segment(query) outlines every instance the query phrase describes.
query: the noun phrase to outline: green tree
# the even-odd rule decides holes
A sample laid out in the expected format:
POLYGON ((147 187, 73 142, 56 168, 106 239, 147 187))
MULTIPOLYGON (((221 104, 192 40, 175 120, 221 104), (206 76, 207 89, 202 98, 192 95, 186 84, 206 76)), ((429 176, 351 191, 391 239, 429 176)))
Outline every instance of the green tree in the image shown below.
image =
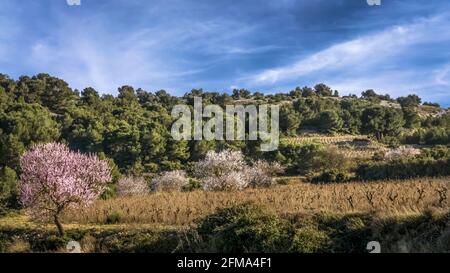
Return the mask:
POLYGON ((0 168, 0 215, 4 212, 9 209, 18 207, 17 194, 18 196, 17 183, 17 177, 16 172, 12 169, 8 167, 0 168))
POLYGON ((281 108, 280 115, 280 128, 286 135, 290 135, 292 136, 296 135, 298 129, 299 129, 301 122, 301 118, 300 114, 295 111, 292 105, 286 105, 281 108))
POLYGON ((378 141, 382 141, 385 136, 393 136, 398 135, 402 128, 404 124, 404 120, 402 115, 400 111, 396 109, 392 108, 388 108, 377 106, 365 109, 362 114, 362 129, 364 133, 371 134, 375 136, 378 141))
POLYGON ((120 170, 124 172, 129 168, 131 168, 135 163, 139 161, 139 156, 141 153, 140 134, 138 129, 136 127, 129 124, 125 121, 122 120, 117 122, 115 125, 108 128, 105 134, 105 138, 103 144, 105 151, 106 155, 114 160, 114 162, 118 165, 120 170))
POLYGON ((52 118, 52 116, 47 109, 37 104, 27 104, 23 102, 11 104, 4 112, 0 112, 0 166, 9 166, 16 170, 19 170, 19 159, 22 152, 27 148, 34 144, 44 142, 50 142, 59 139, 59 131, 58 124, 52 118))
POLYGON ((412 107, 406 107, 402 109, 405 122, 405 127, 410 129, 417 128, 420 126, 420 118, 418 114, 416 109, 412 107))
POLYGON ((42 73, 32 77, 31 78, 26 76, 20 77, 13 92, 14 92, 16 98, 23 98, 26 103, 38 103, 48 108, 52 113, 63 114, 67 108, 75 104, 78 99, 78 94, 70 88, 66 82, 50 75, 42 73))
POLYGON ((333 134, 338 132, 341 131, 342 127, 344 123, 342 119, 336 111, 328 110, 330 111, 325 111, 321 113, 319 117, 319 121, 318 121, 321 131, 329 134, 333 134))
POLYGON ((97 153, 103 151, 103 144, 105 128, 103 124, 105 121, 98 117, 96 113, 91 112, 88 108, 78 107, 79 108, 74 108, 67 113, 64 117, 62 132, 62 137, 69 142, 69 146, 74 150, 79 150, 85 152, 90 152, 97 153))
POLYGON ((361 97, 370 101, 374 103, 379 103, 380 101, 380 96, 372 89, 370 89, 363 92, 362 91, 361 97))
POLYGON ((397 98, 397 102, 403 107, 401 108, 415 107, 419 106, 421 102, 421 98, 419 96, 415 95, 409 95, 405 97, 401 97, 397 98))
POLYGON ((251 92, 245 89, 235 89, 231 92, 233 93, 232 95, 233 99, 237 99, 235 100, 242 99, 247 99, 251 98, 251 92))
POLYGON ((331 97, 333 94, 333 92, 331 88, 326 85, 322 83, 318 84, 314 87, 315 91, 318 96, 329 97, 331 97))
POLYGON ((213 141, 200 140, 198 141, 191 141, 190 144, 190 149, 191 161, 197 161, 201 159, 205 156, 208 151, 217 149, 216 148, 216 143, 213 141))

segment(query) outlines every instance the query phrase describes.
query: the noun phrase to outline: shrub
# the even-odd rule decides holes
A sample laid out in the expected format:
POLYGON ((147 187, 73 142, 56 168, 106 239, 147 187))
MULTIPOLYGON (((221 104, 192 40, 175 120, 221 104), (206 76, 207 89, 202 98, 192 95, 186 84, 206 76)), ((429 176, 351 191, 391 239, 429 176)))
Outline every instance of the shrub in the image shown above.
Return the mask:
POLYGON ((403 136, 402 142, 406 144, 416 144, 437 145, 446 145, 450 144, 450 131, 448 128, 440 127, 433 127, 431 128, 420 129, 410 134, 403 136))
POLYGON ((218 209, 215 213, 205 218, 200 221, 197 230, 202 239, 209 247, 211 251, 230 253, 255 252, 274 252, 281 251, 286 248, 287 240, 287 231, 282 222, 275 216, 266 212, 259 207, 249 203, 245 203, 231 207, 218 209))
POLYGON ((186 187, 190 184, 189 180, 186 176, 186 172, 179 170, 175 170, 177 171, 171 171, 163 173, 161 176, 157 177, 152 180, 151 185, 153 191, 180 191, 185 187, 186 187))
POLYGON ((117 184, 117 193, 119 196, 136 195, 143 195, 148 193, 149 191, 148 185, 146 180, 142 177, 139 177, 130 176, 123 178, 119 179, 118 183, 117 184))
POLYGON ((281 153, 285 159, 282 163, 291 174, 295 174, 306 175, 312 172, 319 172, 330 169, 348 169, 351 163, 348 158, 336 148, 330 147, 326 147, 319 143, 310 142, 312 143, 290 144, 282 143, 280 149, 281 153))
POLYGON ((292 240, 292 244, 291 251, 301 253, 314 253, 325 252, 330 243, 330 239, 328 235, 325 231, 320 230, 316 227, 311 225, 307 225, 309 226, 302 227, 296 230, 292 240))
POLYGON ((431 148, 427 148, 423 150, 422 156, 425 157, 436 159, 443 159, 450 158, 450 148, 446 146, 440 145, 438 145, 431 148))
POLYGON ((17 176, 14 170, 8 167, 0 168, 0 215, 4 213, 9 209, 18 208, 19 206, 17 198, 17 176))
POLYGON ((112 253, 173 253, 177 248, 179 242, 178 237, 171 233, 167 232, 140 232, 133 231, 129 232, 124 232, 111 234, 102 239, 102 251, 106 251, 112 253))
POLYGON ((373 180, 396 179, 403 179, 428 176, 434 177, 435 176, 445 176, 450 175, 450 158, 436 160, 429 158, 419 158, 415 159, 411 159, 407 160, 405 159, 388 162, 376 162, 366 163, 359 165, 356 171, 357 177, 362 180, 373 180))
POLYGON ((386 145, 391 148, 395 148, 393 149, 399 148, 401 143, 400 144, 400 139, 396 136, 385 136, 380 142, 386 145))
POLYGON ((425 144, 433 145, 440 144, 449 144, 450 142, 450 131, 446 128, 431 128, 426 131, 426 132, 423 137, 423 142, 425 142, 425 144))
POLYGON ((288 178, 278 178, 276 181, 278 185, 288 185, 292 183, 292 179, 288 178))
POLYGON ((100 196, 100 199, 105 200, 113 198, 117 196, 117 184, 111 183, 107 185, 104 191, 100 196))
POLYGON ((396 149, 392 149, 388 151, 384 154, 384 160, 393 161, 391 160, 396 160, 404 158, 409 159, 407 158, 412 158, 416 157, 421 154, 421 150, 412 147, 402 146, 396 149))
POLYGON ((349 181, 351 179, 351 175, 348 172, 334 169, 332 170, 325 171, 318 175, 311 178, 310 179, 311 182, 316 183, 322 182, 326 183, 343 182, 349 181))
POLYGON ((41 252, 48 252, 65 251, 67 245, 70 240, 72 239, 66 236, 62 236, 50 235, 51 236, 47 236, 40 238, 35 239, 30 241, 30 245, 32 250, 34 251, 41 252))
POLYGON ((366 253, 366 247, 367 243, 373 240, 371 226, 373 222, 373 216, 366 214, 348 214, 344 215, 324 213, 321 213, 314 216, 314 221, 319 230, 325 231, 330 239, 329 244, 322 246, 327 247, 326 252, 353 253, 366 253))
POLYGON ((121 219, 121 214, 118 212, 114 211, 114 212, 109 213, 106 218, 105 223, 106 224, 116 224, 120 223, 121 219))
POLYGON ((202 185, 201 184, 197 179, 191 178, 189 180, 189 184, 185 187, 183 188, 187 191, 192 191, 202 189, 202 185))

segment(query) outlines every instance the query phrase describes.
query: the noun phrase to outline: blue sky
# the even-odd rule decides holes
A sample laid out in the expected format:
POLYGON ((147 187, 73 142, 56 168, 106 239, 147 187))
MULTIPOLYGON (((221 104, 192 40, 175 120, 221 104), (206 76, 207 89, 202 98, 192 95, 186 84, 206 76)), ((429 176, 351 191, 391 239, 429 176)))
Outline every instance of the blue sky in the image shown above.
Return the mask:
POLYGON ((211 91, 229 91, 234 88, 243 88, 268 93, 291 90, 296 87, 323 82, 344 94, 357 93, 371 88, 380 93, 389 93, 395 97, 412 93, 418 94, 427 101, 436 101, 450 107, 450 0, 383 0, 380 7, 369 6, 365 0, 279 0, 275 1, 249 0, 81 0, 81 6, 68 6, 65 0, 0 0, 0 71, 14 78, 44 72, 63 78, 74 88, 80 89, 91 86, 103 93, 116 93, 117 87, 127 84, 150 91, 165 89, 178 96, 196 87, 211 91))

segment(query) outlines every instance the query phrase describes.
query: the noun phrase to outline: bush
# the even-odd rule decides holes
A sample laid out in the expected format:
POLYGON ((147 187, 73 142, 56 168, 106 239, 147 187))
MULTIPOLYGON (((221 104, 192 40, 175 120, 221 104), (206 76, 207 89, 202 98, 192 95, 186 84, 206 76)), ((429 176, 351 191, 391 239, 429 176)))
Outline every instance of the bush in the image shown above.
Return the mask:
POLYGON ((191 178, 190 180, 189 178, 189 183, 185 188, 184 186, 184 190, 188 191, 192 191, 202 189, 202 186, 200 182, 196 179, 191 178))
POLYGON ((427 148, 423 150, 422 156, 425 158, 430 158, 438 160, 439 159, 443 159, 450 158, 450 148, 446 146, 440 145, 438 145, 431 148, 427 148))
POLYGON ((385 136, 380 142, 388 146, 389 147, 394 149, 399 148, 399 147, 401 143, 400 139, 396 136, 385 136))
POLYGON ((186 177, 186 173, 183 171, 177 170, 175 171, 171 171, 163 173, 161 176, 157 177, 152 180, 151 185, 153 191, 180 191, 184 188, 189 186, 190 180, 186 177))
POLYGON ((107 185, 104 192, 100 195, 100 199, 105 200, 113 198, 117 196, 117 184, 111 183, 107 185))
POLYGON ((322 182, 324 183, 345 182, 351 180, 351 176, 348 172, 339 170, 332 169, 334 170, 331 170, 325 171, 318 175, 311 178, 310 179, 311 182, 316 183, 322 182))
POLYGON ((419 158, 417 159, 411 159, 407 160, 405 159, 388 162, 376 162, 366 163, 358 166, 356 173, 358 178, 362 180, 374 180, 397 179, 405 179, 417 177, 432 176, 430 177, 441 176, 445 176, 450 175, 450 158, 436 160, 429 158, 419 158))
POLYGON ((112 253, 172 253, 177 247, 179 241, 177 236, 168 232, 133 232, 126 232, 111 234, 102 239, 102 250, 112 253))
POLYGON ((69 241, 72 239, 66 236, 61 236, 51 235, 51 236, 40 238, 33 240, 31 240, 30 244, 31 248, 33 251, 42 252, 47 252, 66 251, 66 248, 69 241))
POLYGON ((119 179, 118 183, 117 184, 117 193, 119 196, 138 195, 143 195, 148 193, 149 191, 148 185, 146 180, 142 177, 139 177, 130 176, 123 178, 119 179))
POLYGON ((286 249, 287 241, 287 232, 281 221, 276 216, 266 213, 259 207, 249 203, 247 203, 227 208, 219 209, 213 214, 205 218, 200 221, 197 230, 202 239, 208 246, 211 251, 226 253, 261 252, 277 252, 286 249))
POLYGON ((9 209, 19 208, 17 197, 17 176, 14 170, 8 167, 3 167, 5 168, 0 169, 0 215, 4 213, 9 209))
POLYGON ((406 144, 416 144, 437 145, 446 145, 450 144, 450 132, 449 128, 439 127, 420 129, 410 134, 403 136, 402 142, 406 144))
POLYGON ((391 161, 406 158, 404 159, 408 159, 416 157, 420 155, 421 151, 418 149, 412 147, 402 146, 398 147, 400 148, 395 149, 391 149, 384 154, 384 160, 391 161))
POLYGON ((325 252, 331 241, 327 233, 318 229, 317 227, 311 225, 309 226, 302 227, 296 230, 294 236, 292 240, 292 244, 291 251, 301 253, 316 253, 325 252))
POLYGON ((292 183, 292 179, 288 178, 278 178, 276 181, 278 185, 288 185, 292 183))
POLYGON ((105 221, 105 224, 116 224, 120 223, 121 219, 121 214, 118 212, 112 212, 108 214, 105 221))
POLYGON ((330 240, 328 245, 322 245, 323 247, 327 247, 326 252, 339 253, 367 253, 366 248, 367 243, 374 239, 372 234, 373 216, 366 214, 352 214, 340 215, 324 213, 314 215, 314 224, 318 226, 318 229, 326 232, 330 240))
POLYGON ((319 143, 304 143, 300 145, 296 144, 290 144, 282 143, 280 149, 281 153, 285 159, 281 164, 286 167, 287 171, 292 174, 308 175, 312 172, 319 172, 331 169, 347 169, 351 164, 350 160, 336 148, 326 147, 319 143))

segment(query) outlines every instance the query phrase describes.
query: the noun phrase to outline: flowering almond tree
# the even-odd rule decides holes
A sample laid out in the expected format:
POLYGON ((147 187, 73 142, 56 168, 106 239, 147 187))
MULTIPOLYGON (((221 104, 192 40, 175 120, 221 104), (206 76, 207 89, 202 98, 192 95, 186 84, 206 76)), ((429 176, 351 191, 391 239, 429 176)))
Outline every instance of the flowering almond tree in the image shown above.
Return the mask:
POLYGON ((153 192, 154 191, 180 191, 186 186, 189 184, 189 180, 187 177, 185 172, 180 170, 175 170, 173 171, 166 172, 159 176, 154 178, 151 183, 153 192))
POLYGON ((208 191, 241 190, 248 186, 248 180, 245 172, 247 168, 243 155, 240 151, 225 150, 221 152, 209 151, 204 159, 196 163, 194 171, 196 177, 200 178, 203 188, 208 191))
POLYGON ((120 179, 117 184, 117 192, 118 196, 123 196, 142 195, 146 194, 149 192, 149 188, 145 178, 141 177, 128 176, 120 179))
POLYGON ((269 187, 274 184, 273 175, 281 173, 285 170, 277 163, 271 163, 264 161, 257 161, 251 166, 247 165, 244 159, 242 152, 238 151, 226 150, 221 152, 209 151, 204 159, 196 163, 194 171, 194 175, 199 179, 204 189, 210 191, 228 191, 241 190, 250 187, 269 187))
POLYGON ((26 208, 28 213, 34 218, 39 220, 52 219, 57 227, 60 235, 64 236, 64 230, 60 220, 60 216, 63 211, 69 208, 75 208, 88 205, 94 201, 105 189, 106 185, 111 179, 110 171, 107 162, 100 160, 95 155, 85 155, 77 152, 73 152, 65 145, 57 143, 51 143, 37 145, 23 155, 21 159, 21 163, 22 173, 20 177, 20 198, 22 205, 26 208))

